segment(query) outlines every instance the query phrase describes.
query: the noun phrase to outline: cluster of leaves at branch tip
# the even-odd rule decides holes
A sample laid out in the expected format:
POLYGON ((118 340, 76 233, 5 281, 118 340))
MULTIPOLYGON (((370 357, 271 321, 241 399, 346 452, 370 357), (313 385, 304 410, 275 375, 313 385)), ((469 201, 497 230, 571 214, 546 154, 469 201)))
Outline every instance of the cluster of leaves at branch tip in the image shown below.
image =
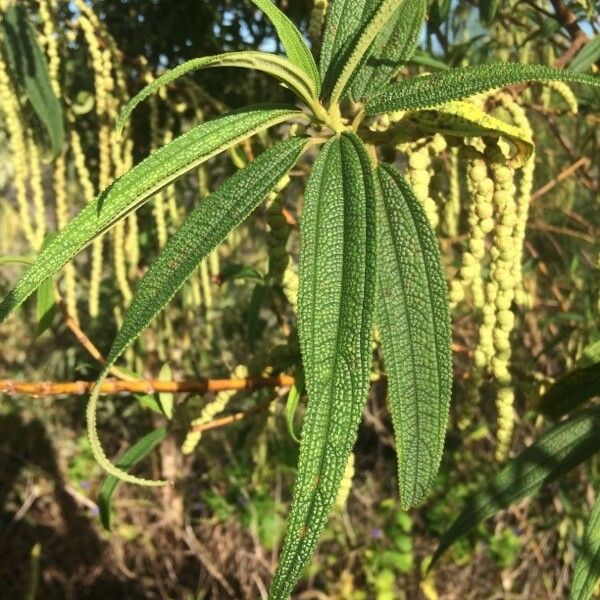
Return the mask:
MULTIPOLYGON (((434 224, 438 221, 422 188, 415 192, 394 166, 379 164, 375 149, 366 145, 375 133, 362 125, 365 115, 411 125, 425 139, 437 133, 456 137, 458 128, 467 124, 476 136, 509 139, 517 148, 518 159, 528 160, 533 144, 522 132, 460 103, 463 99, 501 87, 533 81, 568 81, 599 86, 598 77, 540 66, 507 63, 473 66, 406 80, 395 78, 399 70, 414 53, 426 10, 426 0, 331 0, 319 3, 315 23, 325 16, 318 64, 294 23, 269 0, 251 0, 273 22, 287 57, 260 52, 235 52, 194 59, 151 81, 122 111, 116 130, 121 133, 135 107, 162 87, 193 70, 224 67, 260 70, 278 80, 293 92, 303 107, 258 105, 236 111, 200 125, 163 146, 107 187, 41 250, 36 260, 0 305, 0 319, 4 319, 81 250, 187 172, 263 130, 285 122, 306 124, 313 137, 294 135, 264 151, 194 208, 167 242, 137 286, 87 409, 88 429, 94 455, 103 468, 115 478, 149 487, 166 483, 137 477, 127 472, 139 455, 115 465, 106 457, 99 440, 96 415, 100 385, 119 357, 169 302, 193 271, 281 182, 309 147, 321 146, 307 182, 302 218, 297 321, 308 400, 302 428, 297 475, 285 540, 269 595, 270 600, 286 600, 301 576, 333 508, 350 459, 368 394, 374 326, 379 330, 389 383, 389 403, 396 439, 400 500, 407 509, 427 497, 441 460, 450 402, 452 377, 449 301, 434 224), (344 115, 346 105, 355 106, 354 114, 344 115)), ((60 131, 40 110, 38 99, 48 92, 28 80, 21 81, 47 124, 55 148, 60 131)), ((488 219, 487 194, 475 164, 470 173, 481 200, 476 206, 477 215, 488 219)), ((418 188, 429 157, 412 154, 413 182, 418 188)), ((500 164, 493 173, 497 187, 507 182, 500 164)), ((502 247, 505 270, 513 268, 511 252, 502 247)), ((478 505, 479 515, 488 509, 478 505)))

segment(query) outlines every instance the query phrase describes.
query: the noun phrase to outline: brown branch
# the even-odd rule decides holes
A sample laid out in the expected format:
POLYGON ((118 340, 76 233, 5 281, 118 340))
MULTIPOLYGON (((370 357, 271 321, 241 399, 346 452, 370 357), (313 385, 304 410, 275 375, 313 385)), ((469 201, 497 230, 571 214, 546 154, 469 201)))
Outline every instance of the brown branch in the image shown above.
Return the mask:
MULTIPOLYGON (((291 387, 294 383, 294 377, 283 374, 278 376, 262 378, 224 379, 206 379, 183 381, 137 380, 133 379, 125 380, 106 380, 101 384, 100 394, 104 395, 126 393, 150 394, 155 393, 187 393, 194 392, 202 394, 212 392, 243 390, 252 390, 275 387, 291 387)), ((0 381, 0 394, 15 395, 19 394, 43 397, 61 395, 85 395, 91 393, 96 383, 89 381, 61 382, 20 382, 6 379, 0 381)), ((452 346, 453 351, 470 355, 471 350, 455 342, 452 346)))
POLYGON ((531 195, 531 201, 537 200, 548 192, 555 188, 558 184, 572 176, 577 170, 583 167, 587 168, 591 162, 588 157, 583 157, 566 168, 558 175, 531 195))
POLYGON ((579 239, 592 244, 596 244, 598 239, 594 236, 588 235, 582 232, 567 228, 543 223, 537 222, 526 225, 528 229, 537 230, 547 232, 551 232, 579 239))
POLYGON ((582 30, 577 22, 577 17, 567 6, 563 0, 550 0, 555 12, 555 17, 559 24, 567 30, 571 39, 571 45, 567 51, 556 61, 555 65, 560 68, 565 67, 589 40, 587 34, 582 30))
MULTIPOLYGON (((289 374, 265 378, 221 379, 184 381, 134 380, 127 381, 115 380, 108 380, 102 383, 100 393, 103 395, 125 393, 184 393, 195 392, 200 393, 217 392, 231 390, 252 390, 270 387, 291 387, 295 381, 289 374)), ((11 395, 22 394, 44 397, 58 395, 84 395, 91 392, 95 384, 87 381, 65 382, 18 382, 11 380, 0 380, 0 393, 11 395)))
MULTIPOLYGON (((57 305, 62 312, 65 324, 70 331, 71 331, 82 346, 98 363, 104 365, 106 361, 103 355, 81 328, 75 317, 69 314, 65 303, 56 284, 54 286, 55 300, 57 305)), ((122 380, 134 380, 135 378, 115 366, 111 366, 109 372, 116 377, 122 380)))

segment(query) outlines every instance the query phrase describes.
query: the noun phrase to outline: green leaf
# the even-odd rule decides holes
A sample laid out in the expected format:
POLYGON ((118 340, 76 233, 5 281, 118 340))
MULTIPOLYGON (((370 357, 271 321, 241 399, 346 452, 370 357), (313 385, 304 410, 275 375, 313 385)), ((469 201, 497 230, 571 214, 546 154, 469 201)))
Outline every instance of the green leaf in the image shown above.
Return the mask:
POLYGON ((367 59, 359 69, 351 85, 351 97, 357 101, 363 101, 375 95, 388 80, 397 73, 401 66, 411 59, 417 46, 419 36, 426 12, 426 0, 404 0, 398 11, 382 30, 373 43, 367 59))
POLYGON ((300 368, 297 372, 294 383, 289 392, 285 407, 286 421, 288 432, 291 438, 298 443, 300 443, 300 439, 296 435, 294 424, 294 419, 299 403, 301 397, 305 391, 304 371, 300 368))
POLYGON ((452 388, 452 358, 450 320, 446 281, 437 238, 420 204, 407 183, 395 169, 384 165, 379 168, 381 199, 378 203, 378 269, 377 318, 388 379, 388 396, 396 440, 401 506, 406 509, 422 501, 430 489, 438 470, 443 450, 452 388))
POLYGON ((263 281, 265 276, 257 269, 248 265, 238 263, 234 263, 226 266, 221 270, 217 278, 220 285, 228 281, 243 280, 263 281))
POLYGON ((451 69, 447 64, 435 58, 428 53, 418 49, 416 49, 414 53, 409 62, 413 64, 426 67, 432 71, 447 71, 451 69))
POLYGON ((135 108, 143 101, 162 87, 184 75, 196 70, 221 67, 232 67, 253 69, 265 72, 273 76, 286 85, 295 93, 309 106, 314 106, 316 99, 316 93, 312 82, 304 72, 288 60, 282 57, 263 52, 253 51, 245 51, 241 52, 233 52, 194 59, 186 62, 168 71, 146 86, 128 102, 120 114, 116 127, 117 133, 121 133, 126 122, 135 108))
POLYGON ((36 323, 37 321, 36 336, 40 335, 49 328, 56 313, 56 303, 53 278, 49 278, 41 284, 36 293, 36 323))
POLYGON ((407 0, 380 0, 379 7, 362 32, 357 42, 347 60, 344 64, 335 84, 331 97, 331 102, 336 103, 341 99, 346 88, 359 65, 368 54, 374 41, 398 9, 407 0))
POLYGON ((323 35, 319 67, 325 93, 330 91, 355 47, 364 29, 377 10, 381 0, 337 0, 329 1, 323 35))
POLYGON ((591 457, 600 450, 600 438, 598 434, 600 426, 600 407, 579 414, 552 427, 527 449, 510 462, 482 489, 469 498, 463 511, 450 527, 443 535, 432 561, 432 565, 451 544, 478 524, 511 504, 536 493, 545 485, 557 479, 591 457))
POLYGON ((50 140, 52 153, 55 157, 60 151, 64 141, 64 129, 62 109, 59 101, 54 94, 50 80, 47 62, 43 52, 37 42, 35 31, 29 23, 27 19, 25 8, 19 5, 10 5, 6 11, 2 24, 2 38, 6 55, 11 73, 24 91, 36 114, 46 130, 50 140))
POLYGON ((162 485, 166 482, 145 480, 130 476, 110 463, 102 450, 96 430, 96 408, 100 386, 110 368, 133 340, 137 338, 156 316, 168 303, 185 281, 205 258, 222 242, 230 231, 242 223, 297 161, 309 143, 306 138, 291 138, 270 148, 229 179, 217 190, 204 199, 187 217, 159 254, 137 286, 134 298, 127 311, 87 407, 88 432, 93 453, 100 465, 108 472, 131 483, 142 485, 162 485))
POLYGON ((160 415, 164 417, 164 412, 162 408, 157 399, 155 394, 134 394, 134 397, 142 407, 147 408, 160 415))
POLYGON ((495 17, 499 6, 499 0, 479 0, 479 9, 480 19, 484 24, 489 25, 491 24, 495 17))
POLYGON ((577 360, 576 365, 579 368, 583 368, 595 365, 595 364, 600 363, 600 340, 594 342, 582 350, 581 357, 577 360))
POLYGON ((301 33, 290 19, 270 0, 251 0, 255 5, 263 11, 274 25, 278 35, 282 42, 289 60, 307 74, 310 78, 313 84, 313 89, 315 97, 319 96, 321 84, 318 69, 313 56, 306 44, 301 33))
POLYGON ((375 243, 376 238, 375 187, 372 165, 362 142, 353 134, 344 134, 330 140, 317 158, 306 188, 301 226, 300 282, 298 305, 298 328, 308 399, 302 430, 297 476, 287 530, 278 568, 269 594, 270 600, 285 600, 308 562, 330 513, 352 449, 368 394, 370 365, 372 361, 371 338, 376 270, 375 243))
POLYGON ((575 368, 562 377, 541 396, 538 408, 540 412, 554 419, 558 419, 583 403, 596 396, 600 396, 600 362, 589 367, 575 368))
POLYGON ((573 72, 582 73, 590 70, 593 65, 600 59, 600 34, 598 34, 586 44, 569 64, 569 70, 573 72))
POLYGON ((589 600, 592 596, 595 589, 600 578, 600 494, 597 498, 588 522, 582 545, 579 549, 579 556, 575 568, 573 580, 570 591, 569 600, 589 600))
POLYGON ((600 86, 600 78, 539 65, 530 65, 515 63, 493 63, 462 68, 411 79, 386 86, 383 91, 367 103, 366 111, 367 115, 404 110, 421 110, 435 107, 448 102, 465 98, 497 88, 529 82, 564 81, 600 86))
MULTIPOLYGON (((118 467, 128 472, 135 465, 148 455, 158 444, 166 438, 167 434, 167 428, 161 428, 146 435, 126 451, 117 462, 118 467)), ((100 510, 100 518, 103 526, 107 531, 111 531, 111 509, 112 497, 121 481, 115 477, 109 474, 104 480, 100 489, 97 502, 100 510)))
POLYGON ((398 126, 402 136, 406 135, 407 139, 417 139, 439 133, 447 137, 502 137, 512 143, 516 151, 512 157, 512 161, 515 166, 522 166, 531 155, 534 149, 534 144, 530 133, 520 128, 505 122, 487 113, 472 102, 454 101, 442 105, 434 109, 414 111, 409 112, 398 126))
POLYGON ((291 108, 255 107, 235 112, 205 123, 188 132, 156 151, 111 185, 81 211, 43 250, 34 263, 23 275, 15 287, 0 304, 0 322, 13 311, 47 279, 59 270, 96 237, 108 230, 118 221, 140 206, 158 191, 198 165, 259 131, 297 116, 298 112, 291 108))

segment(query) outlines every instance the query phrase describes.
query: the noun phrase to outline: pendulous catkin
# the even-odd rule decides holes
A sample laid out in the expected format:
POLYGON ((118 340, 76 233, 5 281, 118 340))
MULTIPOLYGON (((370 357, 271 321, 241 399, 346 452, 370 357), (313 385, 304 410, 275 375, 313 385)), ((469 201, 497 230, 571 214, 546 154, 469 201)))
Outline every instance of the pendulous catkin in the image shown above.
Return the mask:
POLYGON ((6 127, 8 132, 15 173, 14 181, 21 226, 26 239, 33 250, 38 250, 40 243, 31 218, 27 189, 27 182, 29 175, 26 139, 26 134, 20 115, 18 99, 14 91, 7 67, 0 52, 0 110, 4 113, 6 127))
POLYGON ((291 229, 282 211, 284 203, 284 197, 283 192, 290 182, 290 176, 285 176, 267 198, 267 223, 269 230, 267 237, 267 241, 269 257, 269 277, 275 282, 281 286, 288 301, 295 311, 297 306, 298 284, 298 277, 292 265, 290 256, 286 248, 291 229))
POLYGON ((328 8, 328 0, 314 0, 309 22, 309 36, 315 46, 319 46, 321 42, 323 28, 325 21, 328 8))
POLYGON ((335 506, 340 510, 345 509, 352 486, 352 482, 355 474, 355 456, 354 452, 351 452, 348 459, 335 501, 335 506))
MULTIPOLYGON (((202 432, 193 430, 194 427, 205 425, 209 423, 226 409, 230 401, 237 392, 234 390, 226 390, 218 393, 213 401, 209 402, 201 411, 199 417, 193 420, 189 431, 182 445, 182 453, 188 455, 194 451, 200 441, 202 436, 202 432)), ((238 365, 234 370, 232 374, 232 378, 244 378, 248 377, 248 368, 243 365, 238 365)))

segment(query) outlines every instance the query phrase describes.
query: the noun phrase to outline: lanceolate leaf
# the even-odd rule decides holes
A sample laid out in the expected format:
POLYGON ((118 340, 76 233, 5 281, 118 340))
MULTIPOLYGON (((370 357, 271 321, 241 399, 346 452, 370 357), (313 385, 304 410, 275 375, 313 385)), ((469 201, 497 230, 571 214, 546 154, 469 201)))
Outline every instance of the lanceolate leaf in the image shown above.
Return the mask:
POLYGON ((588 71, 592 66, 595 63, 600 59, 600 34, 596 34, 594 38, 588 42, 569 64, 569 70, 580 73, 588 71))
POLYGON ((101 448, 96 429, 96 408, 99 387, 111 367, 127 347, 148 325, 167 304, 200 262, 210 254, 232 229, 238 226, 267 195, 296 162, 308 144, 306 138, 291 138, 272 147, 230 178, 216 191, 203 200, 188 216, 160 253, 138 285, 133 300, 124 317, 122 326, 118 333, 87 408, 88 430, 93 452, 100 465, 108 472, 128 482, 143 485, 160 485, 165 482, 138 479, 116 468, 108 461, 101 448))
POLYGON ((368 54, 374 41, 378 35, 400 7, 407 0, 380 0, 379 7, 362 32, 348 59, 345 63, 338 78, 335 83, 331 98, 332 103, 338 102, 342 97, 352 77, 363 60, 368 54))
POLYGON ((379 172, 381 194, 378 203, 378 268, 377 317, 388 380, 388 395, 396 439, 401 504, 405 510, 422 501, 430 489, 439 466, 443 449, 451 395, 452 370, 451 335, 446 282, 437 239, 421 206, 409 186, 393 167, 381 166, 379 172))
POLYGON ((15 287, 0 304, 0 322, 17 307, 47 279, 63 267, 67 262, 96 237, 110 228, 119 220, 137 208, 158 191, 182 175, 210 158, 263 129, 299 115, 293 108, 256 107, 239 111, 203 124, 176 139, 155 152, 110 186, 93 201, 44 248, 34 263, 24 274, 15 287))
MULTIPOLYGON (((126 471, 130 469, 148 455, 160 442, 166 438, 168 432, 166 428, 161 428, 146 435, 125 452, 116 463, 118 467, 126 471)), ((121 480, 109 474, 105 479, 100 489, 98 497, 98 504, 100 511, 100 519, 105 529, 111 531, 111 507, 112 497, 121 480)))
POLYGON ((425 0, 405 0, 390 21, 385 26, 373 43, 367 59, 360 67, 351 85, 351 97, 357 101, 365 100, 374 96, 391 77, 396 74, 402 65, 411 59, 417 45, 420 31, 425 17, 426 5, 425 0))
POLYGON ((270 0, 250 0, 264 12, 271 21, 275 27, 278 35, 282 42, 289 60, 305 72, 310 78, 314 85, 315 98, 319 96, 320 90, 320 76, 313 55, 305 43, 301 33, 290 19, 270 0))
POLYGON ((2 37, 7 58, 12 74, 24 91, 35 112, 49 135, 53 155, 58 154, 64 141, 64 130, 62 110, 59 101, 54 94, 51 86, 48 67, 44 54, 37 42, 35 32, 27 20, 26 12, 23 6, 10 5, 6 11, 2 24, 2 37))
POLYGON ((600 438, 598 434, 600 426, 600 408, 596 408, 582 413, 553 427, 517 457, 509 462, 484 488, 473 495, 468 501, 464 510, 443 536, 434 557, 434 561, 455 541, 481 522, 518 500, 536 493, 542 486, 555 480, 600 451, 600 438))
POLYGON ((459 101, 454 101, 442 105, 432 110, 428 110, 409 112, 405 119, 406 123, 397 125, 401 132, 405 130, 410 136, 409 124, 411 129, 415 128, 424 132, 428 135, 438 132, 445 136, 466 137, 503 137, 513 143, 517 151, 513 157, 514 164, 519 166, 525 163, 533 151, 534 145, 530 133, 503 121, 487 113, 471 102, 459 101))
POLYGON ((371 162, 361 141, 352 134, 344 134, 329 141, 318 157, 307 185, 301 224, 301 245, 298 326, 308 401, 302 429, 298 470, 287 531, 278 567, 269 596, 270 600, 286 600, 309 560, 335 500, 342 477, 356 438, 358 427, 367 397, 372 354, 370 345, 376 271, 375 246, 375 189, 371 162))
POLYGON ((36 298, 36 317, 37 323, 36 334, 39 336, 51 326, 56 310, 56 305, 53 279, 50 278, 41 284, 37 291, 36 298))
POLYGON ((376 12, 381 0, 337 0, 329 2, 323 36, 319 67, 325 93, 330 91, 355 47, 365 26, 376 12))
POLYGON ((588 367, 574 369, 556 381, 540 398, 539 411, 554 419, 558 419, 584 402, 596 396, 600 396, 600 362, 588 367))
POLYGON ((600 494, 596 500, 594 507, 590 516, 582 544, 579 550, 579 556, 575 568, 573 580, 570 591, 569 600, 589 600, 592 596, 595 589, 600 578, 600 494))
POLYGON ((388 85, 383 91, 367 103, 366 111, 367 115, 404 110, 418 110, 430 108, 455 100, 461 99, 497 88, 534 81, 540 82, 549 81, 565 81, 600 86, 600 78, 544 66, 513 63, 493 63, 493 64, 473 66, 434 74, 429 76, 419 77, 388 85))
POLYGON ((194 59, 186 62, 168 71, 146 86, 135 96, 129 101, 120 114, 116 127, 117 131, 121 132, 125 123, 135 108, 139 104, 162 87, 188 73, 197 70, 220 67, 233 67, 259 70, 270 74, 285 84, 291 89, 308 105, 314 104, 316 96, 314 85, 306 73, 285 58, 264 52, 252 51, 234 52, 194 59))

